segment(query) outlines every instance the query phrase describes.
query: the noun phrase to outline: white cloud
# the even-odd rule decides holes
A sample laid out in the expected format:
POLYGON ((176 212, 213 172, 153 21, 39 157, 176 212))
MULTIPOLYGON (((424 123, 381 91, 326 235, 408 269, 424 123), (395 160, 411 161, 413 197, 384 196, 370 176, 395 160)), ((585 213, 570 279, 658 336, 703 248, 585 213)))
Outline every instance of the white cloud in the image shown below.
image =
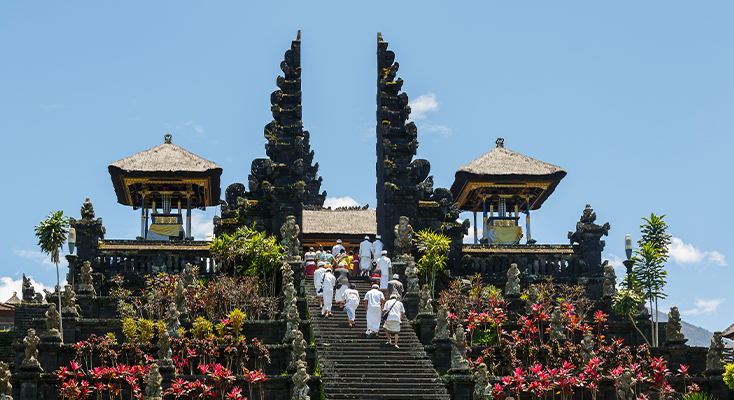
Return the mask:
POLYGON ((439 108, 435 93, 429 92, 429 93, 421 95, 417 98, 409 102, 409 106, 411 107, 411 120, 422 120, 426 118, 426 114, 430 112, 438 111, 439 108))
MULTIPOLYGON (((51 257, 37 250, 24 250, 14 249, 13 254, 24 259, 35 260, 48 267, 55 267, 55 263, 51 262, 51 257)), ((60 259, 63 260, 63 255, 60 255, 60 259)))
POLYGON ((419 127, 419 133, 429 132, 432 133, 436 133, 441 136, 447 137, 452 135, 452 129, 448 127, 442 125, 422 124, 419 127))
POLYGON ((334 209, 338 207, 355 207, 361 205, 356 201, 350 197, 346 196, 339 198, 326 198, 323 206, 327 208, 330 207, 334 209))
POLYGON ((193 213, 191 221, 191 228, 192 234, 196 240, 205 240, 213 238, 213 221, 211 216, 207 214, 199 213, 193 213), (209 235, 209 238, 206 236, 209 235))
POLYGON ((202 137, 206 135, 205 134, 203 129, 200 125, 196 125, 195 124, 194 129, 197 133, 197 137, 198 136, 202 137))
POLYGON ((686 315, 691 315, 710 314, 714 313, 725 300, 726 299, 704 299, 696 298, 694 302, 696 308, 689 310, 685 311, 681 311, 681 314, 686 315))
MULTIPOLYGON (((10 299, 15 291, 18 298, 22 300, 22 278, 15 280, 8 276, 0 278, 0 302, 4 302, 10 299)), ((39 293, 44 294, 44 289, 50 291, 54 291, 52 286, 47 286, 42 283, 35 281, 32 276, 27 276, 30 280, 36 292, 39 293)), ((61 284, 64 286, 67 282, 64 280, 61 284)))
POLYGON ((368 141, 372 141, 376 136, 376 134, 375 127, 369 127, 364 131, 363 136, 361 141, 365 142, 368 141))
POLYGON ((708 263, 714 263, 719 266, 726 266, 728 265, 725 260, 725 256, 717 251, 706 252, 698 249, 692 245, 683 242, 680 238, 672 237, 669 249, 669 253, 674 262, 681 264, 693 264, 700 263, 706 258, 708 263))

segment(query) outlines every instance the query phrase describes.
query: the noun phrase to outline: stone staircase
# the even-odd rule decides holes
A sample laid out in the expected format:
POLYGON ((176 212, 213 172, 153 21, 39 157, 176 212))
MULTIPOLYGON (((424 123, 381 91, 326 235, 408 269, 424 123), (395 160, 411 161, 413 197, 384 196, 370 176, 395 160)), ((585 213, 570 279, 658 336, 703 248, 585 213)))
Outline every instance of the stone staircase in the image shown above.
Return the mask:
MULTIPOLYGON (((401 329, 399 340, 399 349, 385 344, 386 340, 383 329, 378 338, 366 339, 366 311, 362 300, 356 311, 356 325, 350 330, 346 313, 334 304, 332 317, 322 318, 312 278, 308 277, 306 284, 306 294, 322 380, 325 399, 438 399, 449 400, 450 398, 440 378, 409 323, 404 319, 401 329)), ((363 301, 364 294, 371 288, 367 278, 351 277, 363 301)))

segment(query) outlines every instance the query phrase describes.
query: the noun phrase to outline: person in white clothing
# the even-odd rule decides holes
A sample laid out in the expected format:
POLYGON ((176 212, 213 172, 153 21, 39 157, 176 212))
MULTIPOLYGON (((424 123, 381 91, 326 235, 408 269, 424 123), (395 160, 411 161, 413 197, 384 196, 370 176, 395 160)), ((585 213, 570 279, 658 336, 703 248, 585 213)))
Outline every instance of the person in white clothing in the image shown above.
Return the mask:
POLYGON ((367 329, 366 333, 368 338, 371 338, 372 336, 379 337, 379 331, 381 319, 381 313, 385 300, 383 293, 379 291, 379 285, 373 283, 372 289, 365 294, 364 303, 366 309, 367 329))
POLYGON ((350 328, 354 326, 355 322, 355 312, 359 304, 360 297, 358 292, 354 283, 351 283, 348 289, 344 291, 342 300, 346 303, 345 309, 347 313, 350 328))
POLYGON ((371 270, 371 260, 372 244, 369 240, 369 236, 365 236, 365 240, 360 243, 358 254, 359 254, 359 260, 360 276, 369 276, 369 270, 371 270))
POLYGON ((313 275, 316 268, 317 255, 316 254, 313 247, 310 247, 308 252, 304 253, 305 271, 306 276, 313 275))
POLYGON ((344 248, 345 251, 345 247, 342 244, 342 243, 341 239, 337 239, 336 243, 337 243, 332 249, 332 254, 335 258, 344 248))
POLYGON ((320 307, 323 307, 323 292, 322 290, 324 272, 327 270, 324 267, 325 263, 322 261, 318 261, 318 268, 314 272, 314 284, 316 291, 318 299, 319 299, 320 307))
POLYGON ((380 289, 384 295, 388 296, 388 284, 389 278, 391 274, 391 260, 387 256, 387 251, 382 249, 380 258, 377 259, 377 268, 379 268, 381 273, 380 280, 380 289))
POLYGON ((394 338, 394 344, 395 348, 399 348, 398 343, 401 322, 405 311, 402 302, 399 301, 396 294, 393 294, 388 301, 383 304, 383 311, 389 313, 384 324, 384 327, 387 338, 387 345, 393 344, 391 341, 391 333, 394 338))
POLYGON ((376 262, 377 260, 380 256, 384 246, 382 242, 381 241, 381 235, 376 235, 376 239, 375 240, 372 244, 372 252, 371 250, 372 258, 372 262, 376 262))
POLYGON ((325 272, 323 276, 323 287, 322 285, 323 293, 323 300, 322 315, 327 318, 332 315, 331 308, 332 310, 332 303, 334 296, 334 289, 336 280, 333 274, 330 266, 327 266, 325 272))

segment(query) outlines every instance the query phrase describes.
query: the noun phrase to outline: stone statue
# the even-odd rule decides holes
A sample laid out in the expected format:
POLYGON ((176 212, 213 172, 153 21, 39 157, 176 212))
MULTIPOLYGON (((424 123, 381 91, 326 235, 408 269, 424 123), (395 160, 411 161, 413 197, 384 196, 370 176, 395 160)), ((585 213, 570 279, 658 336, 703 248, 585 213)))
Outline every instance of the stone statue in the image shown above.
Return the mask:
POLYGON ((635 396, 633 388, 637 381, 636 379, 632 377, 632 373, 629 369, 625 369, 623 373, 619 375, 616 379, 617 393, 617 399, 622 400, 634 400, 635 396))
POLYGON ((431 296, 430 289, 425 283, 419 292, 420 303, 419 304, 419 314, 433 314, 432 300, 431 296))
POLYGON ((604 268, 603 296, 605 298, 610 298, 617 294, 616 285, 616 276, 613 265, 605 265, 604 268))
POLYGON ((281 226, 280 231, 282 239, 281 242, 285 252, 286 260, 293 261, 300 261, 300 242, 298 238, 301 230, 296 222, 295 216, 291 215, 286 217, 286 222, 281 226))
POLYGON ((310 400, 308 383, 311 378, 307 372, 306 362, 298 359, 297 364, 297 372, 292 376, 292 381, 294 385, 291 400, 310 400))
POLYGON ((683 339, 685 338, 683 333, 680 332, 681 328, 680 320, 681 320, 680 314, 677 306, 673 306, 668 314, 668 321, 665 327, 666 335, 666 341, 673 341, 683 339))
POLYGON ((488 379, 489 375, 487 367, 485 363, 480 363, 473 375, 475 384, 474 388, 473 397, 474 400, 481 400, 490 399, 491 391, 491 387, 488 379))
POLYGON ((289 282, 293 283, 294 281, 293 276, 294 278, 294 273, 289 263, 285 262, 284 262, 281 267, 281 272, 284 286, 287 282, 289 282))
POLYGON ((162 377, 160 373, 159 367, 157 363, 153 363, 150 367, 150 371, 146 377, 146 382, 145 395, 147 400, 162 400, 162 386, 161 388, 162 381, 162 377))
POLYGON ((409 261, 405 271, 405 274, 407 278, 407 289, 406 293, 414 293, 414 294, 419 292, 419 279, 418 277, 419 271, 414 261, 409 261))
POLYGON ((72 286, 67 284, 63 293, 62 300, 62 314, 66 316, 79 317, 80 315, 81 309, 76 303, 76 294, 73 289, 72 286))
POLYGON ((527 289, 525 303, 526 301, 526 314, 530 314, 532 310, 532 305, 538 303, 538 292, 536 284, 531 284, 527 289))
POLYGON ((183 282, 180 282, 175 286, 173 298, 173 303, 178 311, 184 314, 186 313, 187 307, 186 294, 183 282))
POLYGON ((414 232, 412 227, 409 223, 409 218, 406 216, 399 216, 399 223, 394 228, 395 237, 394 244, 394 252, 395 256, 406 254, 408 255, 411 253, 412 243, 412 236, 414 232))
POLYGON ((507 274, 508 278, 505 289, 505 296, 510 297, 520 297, 520 282, 519 278, 520 272, 518 268, 516 263, 512 263, 510 268, 507 274))
POLYGON ((198 284, 196 277, 198 272, 198 267, 194 266, 189 263, 187 263, 184 268, 182 275, 181 274, 183 284, 186 288, 190 288, 198 284))
POLYGON ((4 362, 0 361, 0 400, 12 400, 12 385, 10 381, 11 375, 8 364, 4 362))
POLYGON ((589 363, 587 362, 595 357, 594 344, 591 333, 587 331, 584 334, 583 338, 581 342, 581 350, 580 352, 584 363, 589 363))
POLYGON ((53 342, 61 342, 62 338, 59 330, 60 320, 60 316, 56 304, 49 304, 49 309, 45 312, 46 320, 46 332, 44 332, 43 337, 44 341, 53 342))
POLYGON ((467 348, 465 332, 463 326, 459 325, 453 336, 451 352, 451 369, 460 370, 471 369, 470 364, 466 357, 467 348))
POLYGON ((449 340, 449 313, 448 306, 444 304, 439 307, 437 317, 437 322, 434 333, 434 341, 439 340, 449 340))
POLYGON ((31 283, 30 279, 26 278, 25 274, 23 274, 22 289, 22 298, 23 302, 34 303, 38 302, 36 298, 36 293, 34 288, 31 283))
POLYGON ((160 366, 167 367, 173 366, 171 344, 170 334, 167 330, 163 330, 161 333, 158 344, 159 346, 158 354, 160 366))
POLYGON ((562 314, 560 306, 555 306, 555 307, 551 315, 550 324, 550 334, 549 332, 550 339, 562 340, 566 339, 563 325, 562 314))
POLYGON ((37 359, 38 355, 37 345, 39 344, 40 340, 36 335, 35 329, 31 328, 27 330, 27 336, 23 340, 23 344, 27 345, 26 346, 25 351, 25 356, 23 360, 21 365, 21 369, 26 370, 38 371, 42 372, 43 370, 40 365, 37 359))
POLYGON ((93 279, 92 272, 91 261, 84 261, 81 270, 81 278, 80 276, 81 283, 77 284, 77 289, 81 293, 94 293, 93 279))
POLYGON ((91 202, 89 198, 86 198, 81 208, 81 215, 83 220, 94 220, 95 218, 95 214, 92 203, 91 202))
POLYGON ((169 306, 168 311, 165 317, 165 321, 166 329, 169 333, 171 338, 180 338, 179 328, 180 326, 179 318, 181 314, 174 303, 171 303, 169 306))
POLYGON ((291 354, 291 361, 289 365, 289 370, 296 370, 298 366, 298 362, 301 361, 306 362, 306 351, 308 347, 308 344, 304 338, 303 334, 300 330, 296 329, 293 333, 292 349, 291 354))
POLYGON ((601 253, 604 249, 606 241, 600 240, 602 236, 607 236, 611 225, 608 222, 601 226, 594 223, 596 219, 596 214, 588 203, 579 221, 576 225, 576 232, 568 231, 568 237, 571 244, 578 243, 583 256, 582 260, 588 268, 592 270, 601 269, 601 253))
POLYGON ((710 346, 708 350, 706 361, 706 369, 703 373, 708 375, 719 374, 724 371, 723 358, 724 345, 721 331, 716 331, 712 337, 710 346))
POLYGON ((284 301, 284 314, 287 321, 286 332, 284 339, 285 342, 292 340, 294 332, 298 330, 299 326, 300 318, 297 306, 296 292, 292 282, 287 282, 284 291, 286 297, 284 301))

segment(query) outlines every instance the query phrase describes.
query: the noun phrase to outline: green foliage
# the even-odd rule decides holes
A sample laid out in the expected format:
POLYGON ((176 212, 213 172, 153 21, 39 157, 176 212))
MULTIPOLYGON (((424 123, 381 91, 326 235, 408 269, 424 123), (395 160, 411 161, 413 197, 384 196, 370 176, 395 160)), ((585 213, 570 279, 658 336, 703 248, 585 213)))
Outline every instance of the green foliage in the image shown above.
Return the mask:
POLYGON ((239 337, 242 326, 245 320, 246 316, 244 312, 237 308, 231 311, 228 315, 233 334, 235 338, 239 337))
POLYGON ((714 396, 708 393, 704 392, 693 392, 687 394, 682 397, 682 400, 718 400, 714 396))
POLYGON ((626 316, 632 323, 635 328, 645 341, 649 344, 647 339, 637 326, 632 316, 640 307, 644 302, 644 298, 633 289, 621 289, 613 296, 612 308, 618 316, 626 316))
POLYGON ((734 364, 727 364, 725 367, 725 371, 723 375, 724 379, 724 381, 727 385, 729 388, 734 390, 734 364))
POLYGON ((429 286, 432 296, 434 291, 436 273, 444 269, 450 244, 450 238, 440 233, 427 229, 418 232, 416 241, 419 252, 423 254, 418 261, 417 265, 419 269, 425 276, 425 281, 429 286))
POLYGON ((191 331, 192 335, 197 339, 208 339, 212 336, 213 328, 213 324, 204 317, 199 317, 193 322, 193 327, 191 331))
POLYGON ((54 211, 45 220, 35 227, 35 235, 38 239, 38 243, 43 253, 51 255, 51 261, 55 264, 60 263, 59 255, 61 247, 66 242, 69 224, 69 218, 64 216, 62 211, 54 211))

